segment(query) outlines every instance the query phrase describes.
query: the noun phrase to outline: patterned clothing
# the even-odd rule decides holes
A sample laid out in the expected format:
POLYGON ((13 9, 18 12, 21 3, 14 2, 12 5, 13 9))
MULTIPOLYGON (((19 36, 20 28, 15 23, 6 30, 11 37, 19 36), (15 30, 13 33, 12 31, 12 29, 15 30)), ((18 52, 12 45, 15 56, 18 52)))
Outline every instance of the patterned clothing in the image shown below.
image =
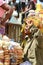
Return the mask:
POLYGON ((25 45, 23 51, 24 51, 24 54, 23 55, 24 55, 24 58, 26 60, 28 59, 32 63, 32 65, 43 65, 43 37, 42 34, 39 29, 33 26, 30 27, 30 30, 32 35, 31 35, 31 37, 28 37, 28 40, 26 41, 26 43, 24 43, 25 45), (28 58, 26 59, 26 58, 28 58))

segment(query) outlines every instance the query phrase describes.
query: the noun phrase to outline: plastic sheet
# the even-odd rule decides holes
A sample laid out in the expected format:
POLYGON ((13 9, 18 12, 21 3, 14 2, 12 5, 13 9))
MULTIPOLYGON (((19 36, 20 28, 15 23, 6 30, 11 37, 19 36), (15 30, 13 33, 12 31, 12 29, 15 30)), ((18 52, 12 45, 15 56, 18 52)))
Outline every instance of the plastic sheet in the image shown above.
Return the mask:
POLYGON ((21 65, 32 65, 30 62, 26 61, 20 64, 21 65))

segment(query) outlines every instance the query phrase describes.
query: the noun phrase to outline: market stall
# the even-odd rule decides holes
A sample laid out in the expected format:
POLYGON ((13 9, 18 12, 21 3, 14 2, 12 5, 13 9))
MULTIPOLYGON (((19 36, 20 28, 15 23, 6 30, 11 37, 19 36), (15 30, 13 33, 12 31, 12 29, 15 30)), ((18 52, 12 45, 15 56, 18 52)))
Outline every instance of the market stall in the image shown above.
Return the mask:
POLYGON ((11 23, 7 23, 6 26, 6 35, 14 41, 16 42, 20 42, 21 41, 20 34, 21 28, 21 24, 17 24, 11 23))
POLYGON ((7 24, 6 22, 6 35, 14 41, 16 42, 20 42, 21 40, 20 35, 21 35, 20 31, 21 33, 21 25, 22 27, 21 20, 21 13, 19 18, 14 17, 17 15, 11 17, 11 18, 8 22, 7 24))
POLYGON ((20 44, 15 42, 11 41, 11 39, 6 36, 2 36, 4 37, 0 36, 1 37, 0 42, 0 65, 17 65, 21 63, 22 61, 23 56, 23 52, 21 47, 20 44))
POLYGON ((11 18, 7 21, 9 22, 6 21, 5 27, 2 26, 1 28, 1 26, 0 24, 1 29, 0 27, 0 65, 43 65, 43 8, 41 4, 36 4, 36 10, 28 10, 25 12, 20 13, 20 17, 19 18, 15 15, 17 14, 11 16, 11 18), (4 32, 3 33, 3 28, 4 28, 4 32), (21 21, 22 18, 22 23, 21 21), (4 35, 5 34, 7 35, 4 35))

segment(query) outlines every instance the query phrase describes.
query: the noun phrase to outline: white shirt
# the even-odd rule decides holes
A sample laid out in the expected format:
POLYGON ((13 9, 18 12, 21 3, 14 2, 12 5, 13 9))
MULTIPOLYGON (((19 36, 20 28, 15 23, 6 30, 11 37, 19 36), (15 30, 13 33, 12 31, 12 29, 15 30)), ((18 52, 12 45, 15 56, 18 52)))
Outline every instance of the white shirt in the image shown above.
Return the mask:
POLYGON ((17 11, 13 11, 12 16, 18 16, 18 15, 17 11))

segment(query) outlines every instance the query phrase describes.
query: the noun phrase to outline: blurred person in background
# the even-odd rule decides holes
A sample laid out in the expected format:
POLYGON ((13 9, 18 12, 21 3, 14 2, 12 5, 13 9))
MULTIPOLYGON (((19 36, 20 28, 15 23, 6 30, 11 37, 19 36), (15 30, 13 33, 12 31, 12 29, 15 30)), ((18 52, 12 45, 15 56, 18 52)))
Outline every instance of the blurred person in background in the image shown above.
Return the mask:
POLYGON ((10 19, 11 16, 13 11, 12 8, 5 2, 6 1, 0 0, 0 33, 5 34, 5 22, 9 19, 10 19))
POLYGON ((11 0, 9 3, 9 4, 11 7, 15 6, 16 2, 16 0, 11 0))
POLYGON ((20 0, 21 4, 22 12, 23 10, 24 12, 25 8, 26 3, 25 5, 26 0, 20 0))
MULTIPOLYGON (((11 16, 13 11, 11 7, 7 4, 6 3, 5 1, 1 0, 0 1, 0 8, 2 8, 4 10, 5 10, 4 16, 5 14, 4 18, 2 15, 2 19, 1 22, 3 25, 5 21, 6 23, 7 19, 9 19, 11 16)), ((1 12, 0 11, 0 13, 1 13, 1 12)), ((1 10, 1 9, 0 9, 0 10, 1 10)))
POLYGON ((18 15, 19 18, 20 8, 20 0, 16 0, 16 4, 18 15))
POLYGON ((36 9, 35 5, 34 0, 28 0, 28 9, 31 10, 35 10, 36 9))
POLYGON ((12 5, 10 6, 14 8, 16 5, 16 9, 18 13, 18 17, 19 17, 20 7, 20 0, 13 0, 8 4, 10 5, 12 5))

